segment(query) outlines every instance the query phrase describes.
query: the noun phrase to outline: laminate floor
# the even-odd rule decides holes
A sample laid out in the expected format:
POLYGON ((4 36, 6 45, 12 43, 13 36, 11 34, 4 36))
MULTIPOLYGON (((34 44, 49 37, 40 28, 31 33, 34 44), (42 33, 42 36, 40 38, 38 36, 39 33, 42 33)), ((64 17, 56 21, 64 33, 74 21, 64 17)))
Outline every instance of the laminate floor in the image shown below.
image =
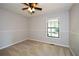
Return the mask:
POLYGON ((59 46, 55 45, 51 45, 49 44, 36 41, 31 40, 27 40, 22 42, 9 47, 2 50, 0 50, 0 56, 72 56, 71 51, 70 53, 69 48, 59 46))

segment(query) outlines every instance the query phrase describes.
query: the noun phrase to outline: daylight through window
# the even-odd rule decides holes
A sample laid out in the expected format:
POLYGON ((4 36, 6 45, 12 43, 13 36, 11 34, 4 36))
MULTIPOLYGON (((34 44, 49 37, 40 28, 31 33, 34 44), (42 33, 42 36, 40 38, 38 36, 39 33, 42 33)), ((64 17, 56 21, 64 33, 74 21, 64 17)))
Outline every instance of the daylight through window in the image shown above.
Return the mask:
POLYGON ((59 23, 58 19, 50 19, 52 20, 48 20, 48 34, 47 32, 48 37, 57 37, 55 38, 59 37, 59 23))

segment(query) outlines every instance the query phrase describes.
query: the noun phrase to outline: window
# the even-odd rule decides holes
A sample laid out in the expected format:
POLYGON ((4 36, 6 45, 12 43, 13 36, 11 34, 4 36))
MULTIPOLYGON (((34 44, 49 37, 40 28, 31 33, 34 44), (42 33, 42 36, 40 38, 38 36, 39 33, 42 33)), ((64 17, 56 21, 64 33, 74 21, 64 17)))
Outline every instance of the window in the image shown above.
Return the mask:
POLYGON ((58 38, 59 36, 59 24, 58 19, 50 19, 52 20, 48 20, 48 26, 47 31, 48 33, 47 32, 48 37, 54 37, 58 38))

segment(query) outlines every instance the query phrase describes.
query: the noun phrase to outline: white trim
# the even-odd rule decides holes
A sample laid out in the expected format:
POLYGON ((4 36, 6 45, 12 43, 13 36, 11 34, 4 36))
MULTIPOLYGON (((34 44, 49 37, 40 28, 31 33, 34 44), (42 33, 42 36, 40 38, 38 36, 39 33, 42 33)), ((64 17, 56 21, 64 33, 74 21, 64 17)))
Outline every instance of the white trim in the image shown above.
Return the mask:
POLYGON ((17 44, 26 40, 28 40, 28 38, 26 39, 24 39, 11 44, 1 47, 0 48, 1 51, 3 49, 11 46, 17 44))
POLYGON ((42 42, 45 43, 52 44, 64 47, 68 47, 69 49, 69 46, 67 45, 65 45, 54 43, 42 41, 33 39, 28 39, 31 40, 42 42))
POLYGON ((76 55, 71 48, 69 48, 73 56, 77 56, 76 55))
MULTIPOLYGON (((47 42, 38 40, 32 39, 27 39, 29 38, 22 40, 21 40, 17 42, 13 43, 12 44, 1 47, 0 46, 0 50, 8 47, 13 45, 17 44, 26 40, 32 40, 42 42, 52 44, 60 46, 66 47, 70 48, 69 47, 68 45, 62 45, 60 44, 47 42)), ((71 52, 71 49, 70 50, 71 52)), ((74 53, 73 52, 73 54, 74 54, 74 53)))

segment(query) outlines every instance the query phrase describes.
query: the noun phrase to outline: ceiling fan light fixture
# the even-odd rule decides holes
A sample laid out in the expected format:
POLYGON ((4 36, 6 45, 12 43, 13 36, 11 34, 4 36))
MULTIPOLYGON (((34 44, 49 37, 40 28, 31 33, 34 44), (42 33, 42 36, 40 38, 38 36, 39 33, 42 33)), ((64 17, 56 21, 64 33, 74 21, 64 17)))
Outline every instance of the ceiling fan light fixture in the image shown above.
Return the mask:
POLYGON ((28 11, 31 12, 32 12, 31 8, 29 6, 28 11))
POLYGON ((33 9, 32 7, 32 11, 35 11, 34 7, 33 9))
POLYGON ((39 3, 22 3, 27 6, 29 7, 27 7, 22 9, 22 10, 26 10, 27 9, 29 13, 30 11, 31 15, 33 12, 34 14, 36 10, 42 11, 41 10, 43 9, 39 7, 38 4, 39 3))
POLYGON ((32 10, 29 6, 28 10, 30 13, 34 13, 35 11, 35 9, 33 7, 32 10))

